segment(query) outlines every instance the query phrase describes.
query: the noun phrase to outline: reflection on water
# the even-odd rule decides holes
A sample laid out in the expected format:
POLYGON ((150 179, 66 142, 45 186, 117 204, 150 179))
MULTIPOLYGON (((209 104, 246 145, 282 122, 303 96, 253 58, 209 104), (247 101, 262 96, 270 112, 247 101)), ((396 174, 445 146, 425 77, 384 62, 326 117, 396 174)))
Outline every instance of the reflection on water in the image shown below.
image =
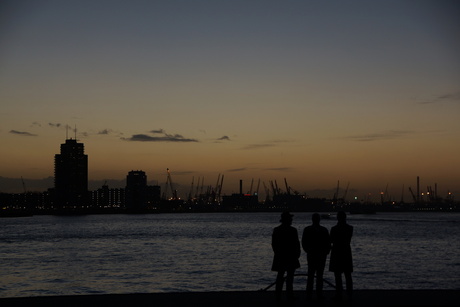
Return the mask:
MULTIPOLYGON (((18 296, 110 293, 203 291, 259 290, 274 281, 275 273, 270 271, 273 254, 270 246, 272 229, 279 224, 279 213, 212 213, 204 214, 114 215, 77 216, 73 217, 42 216, 0 219, 0 269, 2 276, 0 280, 0 297, 18 296)), ((349 215, 348 222, 355 227, 352 243, 355 269, 354 275, 355 289, 459 289, 458 280, 460 269, 458 234, 460 230, 460 213, 383 213, 374 215, 349 215)), ((310 223, 310 213, 295 213, 293 226, 301 233, 304 227, 310 223)), ((334 216, 321 222, 329 230, 336 222, 334 216)), ((295 280, 295 287, 300 290, 305 288, 305 279, 300 277, 295 280)), ((296 273, 306 273, 306 258, 304 253, 301 257, 301 268, 296 273)), ((325 278, 332 281, 334 275, 330 272, 325 272, 325 278)))

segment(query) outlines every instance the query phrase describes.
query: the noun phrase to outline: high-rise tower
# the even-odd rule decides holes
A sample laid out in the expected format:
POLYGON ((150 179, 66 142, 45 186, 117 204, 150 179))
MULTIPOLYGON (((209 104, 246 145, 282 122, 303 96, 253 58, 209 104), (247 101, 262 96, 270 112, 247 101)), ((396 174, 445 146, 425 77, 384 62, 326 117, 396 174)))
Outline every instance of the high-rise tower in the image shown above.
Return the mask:
POLYGON ((84 154, 84 143, 77 143, 77 140, 71 138, 66 140, 66 142, 60 146, 60 154, 55 154, 55 190, 56 196, 55 201, 55 205, 59 207, 72 208, 79 208, 88 206, 88 156, 84 154))
POLYGON ((136 209, 141 208, 145 208, 147 204, 147 177, 144 171, 135 171, 133 170, 128 173, 127 177, 126 188, 126 206, 129 208, 134 208, 136 209))

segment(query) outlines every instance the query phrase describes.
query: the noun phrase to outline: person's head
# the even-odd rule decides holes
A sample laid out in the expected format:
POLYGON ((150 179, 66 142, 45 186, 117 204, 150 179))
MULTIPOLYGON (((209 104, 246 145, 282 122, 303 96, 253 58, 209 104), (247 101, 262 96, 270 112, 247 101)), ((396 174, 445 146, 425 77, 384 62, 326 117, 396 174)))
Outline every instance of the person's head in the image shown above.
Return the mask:
POLYGON ((346 213, 343 211, 339 211, 337 214, 337 218, 338 222, 343 223, 347 222, 346 221, 346 213))
POLYGON ((312 216, 312 221, 313 225, 319 225, 320 223, 320 217, 319 213, 313 213, 312 216))
POLYGON ((281 214, 281 218, 280 221, 282 224, 286 224, 291 225, 292 223, 293 216, 289 211, 285 211, 281 214))

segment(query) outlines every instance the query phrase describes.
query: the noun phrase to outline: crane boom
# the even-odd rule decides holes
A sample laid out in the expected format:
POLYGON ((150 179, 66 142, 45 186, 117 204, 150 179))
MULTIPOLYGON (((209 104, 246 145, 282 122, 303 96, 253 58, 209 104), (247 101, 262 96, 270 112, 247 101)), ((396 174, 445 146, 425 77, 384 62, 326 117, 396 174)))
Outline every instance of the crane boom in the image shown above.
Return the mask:
POLYGON ((287 180, 285 177, 284 179, 286 190, 287 195, 290 195, 290 188, 287 182, 287 180))
POLYGON ((349 186, 350 183, 348 181, 347 186, 343 195, 342 200, 345 204, 346 201, 346 197, 348 192, 349 186))
MULTIPOLYGON (((172 196, 173 199, 177 199, 177 191, 174 190, 173 185, 169 168, 167 168, 167 177, 166 187, 167 189, 168 185, 169 182, 169 186, 171 190, 172 196)), ((166 194, 166 191, 165 192, 166 194)))
POLYGON ((24 193, 27 193, 26 186, 22 176, 21 175, 21 179, 23 187, 24 193))
POLYGON ((417 199, 413 192, 411 187, 408 188, 411 194, 415 204, 416 202, 417 204, 417 199))

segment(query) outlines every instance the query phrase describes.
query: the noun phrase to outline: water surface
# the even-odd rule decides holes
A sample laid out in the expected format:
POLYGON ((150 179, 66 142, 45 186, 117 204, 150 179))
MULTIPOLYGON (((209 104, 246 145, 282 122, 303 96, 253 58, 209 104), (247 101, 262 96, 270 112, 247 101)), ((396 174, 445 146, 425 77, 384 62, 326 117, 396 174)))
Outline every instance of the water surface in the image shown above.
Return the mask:
MULTIPOLYGON (((73 216, 40 216, 0 219, 0 297, 108 293, 135 293, 160 292, 258 290, 267 286, 274 281, 275 273, 270 271, 273 254, 270 244, 272 229, 279 224, 279 213, 202 213, 197 214, 103 215, 73 216)), ((355 227, 352 242, 355 270, 353 274, 356 289, 460 289, 460 245, 458 241, 460 230, 460 214, 456 213, 380 213, 373 215, 349 215, 349 223, 355 227)), ((295 213, 293 225, 299 230, 299 240, 304 227, 310 223, 311 213, 295 213)), ((297 277, 295 283, 296 290, 305 289, 305 277, 297 277)), ((336 222, 333 216, 328 220, 321 221, 329 230, 336 222)), ((306 256, 302 253, 300 273, 306 273, 306 256)), ((333 282, 333 274, 325 271, 325 278, 333 282)))

